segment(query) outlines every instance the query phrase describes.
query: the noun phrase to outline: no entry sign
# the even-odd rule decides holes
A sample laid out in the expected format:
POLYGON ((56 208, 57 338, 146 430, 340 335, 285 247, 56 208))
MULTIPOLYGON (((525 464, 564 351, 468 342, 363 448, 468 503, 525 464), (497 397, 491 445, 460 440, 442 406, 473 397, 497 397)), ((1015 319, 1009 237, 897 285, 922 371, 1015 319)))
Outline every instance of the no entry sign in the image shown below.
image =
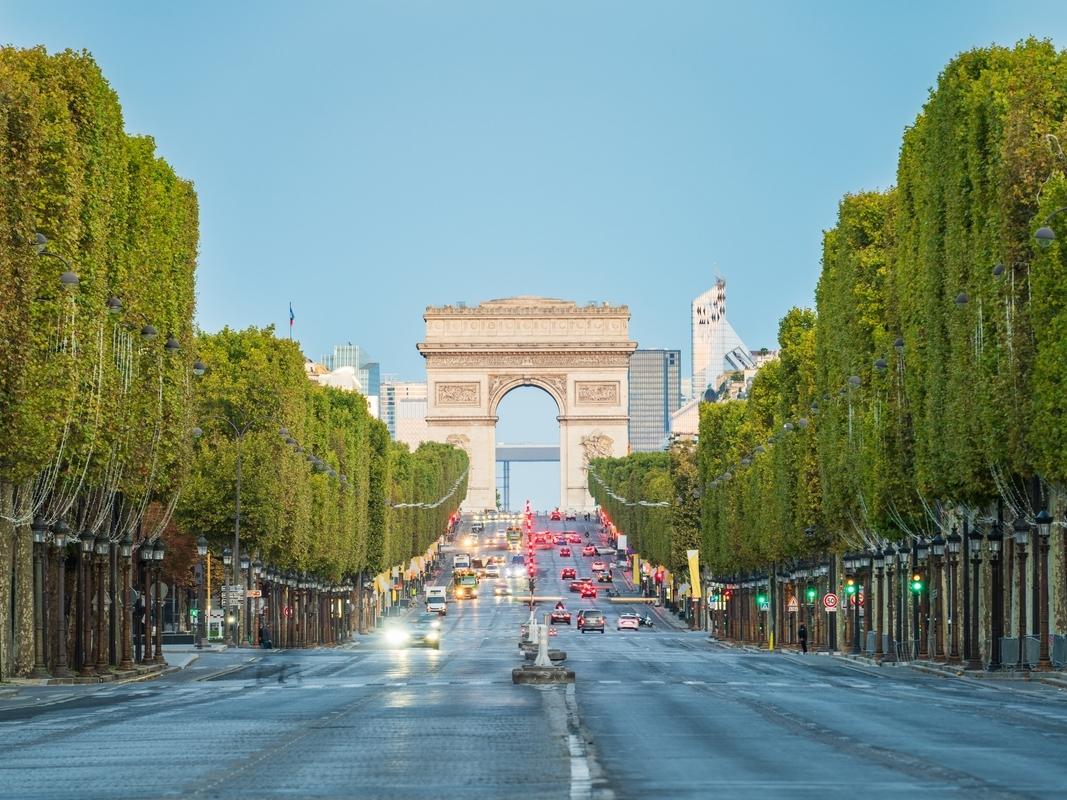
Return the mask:
POLYGON ((823 598, 823 603, 827 612, 836 612, 838 608, 838 596, 833 593, 826 593, 823 598))

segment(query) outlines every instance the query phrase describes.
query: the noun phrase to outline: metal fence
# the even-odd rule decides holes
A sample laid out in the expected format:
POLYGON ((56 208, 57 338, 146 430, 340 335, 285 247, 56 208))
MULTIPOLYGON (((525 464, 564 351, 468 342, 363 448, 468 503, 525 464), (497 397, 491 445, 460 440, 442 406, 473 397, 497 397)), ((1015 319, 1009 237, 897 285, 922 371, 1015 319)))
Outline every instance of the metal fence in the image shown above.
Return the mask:
POLYGON ((1053 665, 1059 669, 1067 665, 1067 636, 1057 634, 1053 634, 1050 638, 1051 640, 1050 655, 1053 665))

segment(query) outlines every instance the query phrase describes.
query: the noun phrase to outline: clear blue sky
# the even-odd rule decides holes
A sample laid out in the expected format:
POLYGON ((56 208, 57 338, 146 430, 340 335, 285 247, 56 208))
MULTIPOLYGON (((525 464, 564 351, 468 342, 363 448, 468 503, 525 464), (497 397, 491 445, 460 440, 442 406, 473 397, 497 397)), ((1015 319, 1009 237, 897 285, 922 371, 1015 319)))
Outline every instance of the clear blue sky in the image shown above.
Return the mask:
MULTIPOLYGON (((274 323, 284 335, 290 299, 296 311, 296 336, 314 358, 337 342, 360 342, 388 371, 418 380, 423 368, 416 350, 424 306, 528 293, 629 304, 632 333, 640 345, 681 348, 688 362, 688 302, 720 273, 728 280, 728 316, 750 347, 774 346, 778 320, 791 305, 812 305, 822 230, 832 225, 842 193, 892 185, 900 139, 947 60, 963 49, 1036 35, 1067 46, 1067 7, 1062 0, 935 2, 570 2, 200 2, 0 1, 0 42, 91 50, 121 98, 129 131, 154 135, 160 153, 197 186, 203 215, 197 320, 204 329, 274 323)), ((515 395, 501 422, 501 439, 552 439, 556 421, 533 391, 515 395)))

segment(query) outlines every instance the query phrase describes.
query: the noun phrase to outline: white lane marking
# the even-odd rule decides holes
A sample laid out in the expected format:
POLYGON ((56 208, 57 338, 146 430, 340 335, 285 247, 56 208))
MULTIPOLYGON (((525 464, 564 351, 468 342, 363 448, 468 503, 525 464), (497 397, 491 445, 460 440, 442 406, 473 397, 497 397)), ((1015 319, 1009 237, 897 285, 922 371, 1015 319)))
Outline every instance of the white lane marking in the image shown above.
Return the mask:
POLYGON ((682 684, 689 685, 705 685, 705 681, 697 680, 685 680, 682 684))
POLYGON ((601 684, 621 684, 621 680, 599 680, 600 685, 601 684))
POLYGON ((664 684, 664 680, 646 679, 641 681, 642 684, 664 684))
POLYGON ((583 800, 591 796, 591 783, 589 767, 584 750, 578 736, 574 734, 568 734, 568 741, 570 756, 570 763, 571 781, 570 794, 571 800, 583 800))
POLYGON ((732 686, 745 686, 749 685, 748 682, 740 681, 728 681, 725 685, 732 686))
POLYGON ((390 687, 404 687, 408 685, 407 682, 395 682, 387 684, 390 687))
POLYGON ((774 687, 779 688, 788 687, 791 685, 786 682, 768 682, 763 685, 770 687, 774 687))
POLYGON ((348 683, 342 685, 342 688, 362 688, 367 685, 363 683, 348 683))

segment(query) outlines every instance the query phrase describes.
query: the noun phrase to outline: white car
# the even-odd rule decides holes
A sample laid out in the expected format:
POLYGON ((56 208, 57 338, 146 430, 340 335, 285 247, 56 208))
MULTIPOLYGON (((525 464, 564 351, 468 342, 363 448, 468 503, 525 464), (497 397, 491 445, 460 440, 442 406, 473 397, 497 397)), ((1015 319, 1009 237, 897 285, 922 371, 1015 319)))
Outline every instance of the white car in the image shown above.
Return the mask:
POLYGON ((596 572, 603 571, 607 569, 607 564, 602 560, 598 559, 593 561, 591 565, 591 569, 596 572))
POLYGON ((482 571, 483 576, 486 578, 493 578, 495 579, 500 577, 500 570, 498 565, 490 563, 486 565, 482 571))
POLYGON ((617 630, 631 630, 638 631, 640 626, 640 617, 635 613, 627 612, 620 615, 617 621, 617 630))

